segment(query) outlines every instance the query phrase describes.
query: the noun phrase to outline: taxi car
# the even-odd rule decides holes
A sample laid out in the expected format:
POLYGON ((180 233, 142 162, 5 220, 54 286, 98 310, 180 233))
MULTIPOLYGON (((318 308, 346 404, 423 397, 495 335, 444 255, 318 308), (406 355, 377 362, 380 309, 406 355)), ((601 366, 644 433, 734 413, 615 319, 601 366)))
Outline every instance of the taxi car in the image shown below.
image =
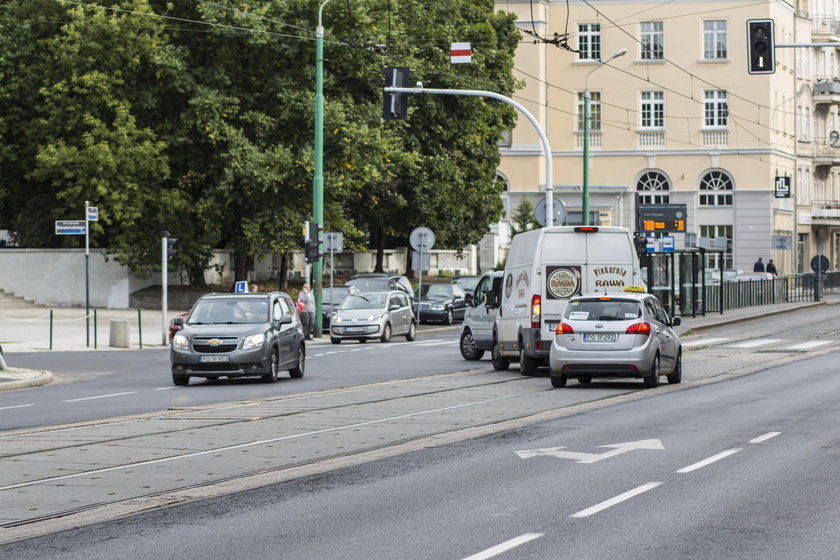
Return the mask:
POLYGON ((680 318, 671 318, 654 295, 629 291, 609 296, 598 295, 577 296, 570 299, 561 321, 556 328, 549 355, 550 377, 553 388, 565 387, 568 378, 575 378, 581 383, 590 383, 594 377, 642 378, 646 388, 657 388, 661 376, 666 374, 669 384, 681 383, 682 365, 680 340, 672 327, 680 324, 680 318))

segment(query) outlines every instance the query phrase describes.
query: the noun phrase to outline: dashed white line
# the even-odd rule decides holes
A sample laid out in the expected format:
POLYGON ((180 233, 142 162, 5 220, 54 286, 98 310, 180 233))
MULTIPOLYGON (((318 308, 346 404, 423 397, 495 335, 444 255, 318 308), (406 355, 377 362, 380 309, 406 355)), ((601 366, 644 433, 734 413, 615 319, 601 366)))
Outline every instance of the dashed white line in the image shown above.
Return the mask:
POLYGON ((156 391, 169 390, 178 388, 175 386, 167 386, 169 387, 164 387, 153 389, 156 391))
POLYGON ((763 435, 755 438, 749 441, 751 442, 748 443, 760 443, 770 439, 776 436, 781 434, 781 432, 770 432, 768 433, 763 435))
POLYGON ((16 409, 19 408, 30 407, 34 405, 32 404, 25 404, 21 405, 16 405, 12 406, 0 407, 0 410, 16 409))
POLYGON ((710 345, 729 340, 729 338, 707 338, 705 339, 695 340, 681 343, 683 348, 698 346, 710 345))
POLYGON ((662 482, 649 482, 634 489, 599 503, 589 508, 580 511, 570 516, 573 518, 580 518, 587 517, 623 502, 631 498, 648 491, 662 484, 662 482))
POLYGON ((831 341, 810 341, 788 347, 783 350, 792 350, 796 351, 801 350, 807 350, 821 346, 832 343, 831 341))
POLYGON ((503 553, 516 547, 536 539, 542 537, 543 533, 527 533, 483 551, 465 558, 464 560, 486 560, 503 553))
POLYGON ((701 468, 727 457, 736 453, 742 450, 741 448, 735 448, 720 453, 701 461, 688 466, 676 471, 676 473, 685 474, 701 468))
POLYGON ((775 343, 780 342, 780 339, 758 339, 730 345, 727 347, 732 348, 741 348, 746 349, 775 343))
POLYGON ((132 391, 130 392, 126 392, 110 394, 94 396, 67 400, 61 401, 67 403, 72 402, 76 402, 90 400, 105 398, 134 394, 136 392, 132 391))

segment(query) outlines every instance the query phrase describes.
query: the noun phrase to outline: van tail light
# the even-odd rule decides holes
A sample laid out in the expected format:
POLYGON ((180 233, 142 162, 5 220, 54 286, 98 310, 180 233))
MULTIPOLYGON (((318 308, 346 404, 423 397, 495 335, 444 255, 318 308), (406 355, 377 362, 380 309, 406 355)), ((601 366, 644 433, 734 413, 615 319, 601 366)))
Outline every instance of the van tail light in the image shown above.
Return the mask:
POLYGON ((645 336, 649 336, 651 333, 651 325, 646 322, 641 322, 629 326, 626 330, 625 334, 636 334, 645 336))
POLYGON ((556 330, 555 329, 556 334, 574 334, 573 328, 568 324, 562 322, 557 325, 556 330))
POLYGON ((531 302, 531 328, 535 328, 537 329, 541 328, 541 299, 540 295, 533 295, 531 302))

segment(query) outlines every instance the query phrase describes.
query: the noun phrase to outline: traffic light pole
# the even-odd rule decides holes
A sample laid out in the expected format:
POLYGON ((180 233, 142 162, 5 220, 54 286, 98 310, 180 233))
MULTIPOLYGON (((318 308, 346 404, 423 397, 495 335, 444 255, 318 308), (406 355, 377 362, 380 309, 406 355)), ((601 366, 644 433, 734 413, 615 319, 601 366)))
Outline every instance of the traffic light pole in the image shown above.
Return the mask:
POLYGON ((510 104, 524 114, 535 128, 540 138, 543 148, 546 162, 545 170, 546 227, 552 226, 554 217, 553 186, 552 153, 546 134, 532 114, 523 106, 512 99, 494 92, 481 90, 431 89, 426 89, 418 82, 417 88, 385 87, 383 92, 390 93, 404 93, 472 96, 493 98, 510 104))
MULTIPOLYGON (((322 24, 322 17, 323 9, 330 0, 324 0, 319 7, 318 22, 316 29, 316 82, 315 105, 314 171, 313 184, 313 220, 318 224, 323 225, 323 117, 324 106, 323 83, 323 62, 324 28, 322 24)), ((312 265, 312 286, 315 297, 316 309, 314 321, 314 337, 321 338, 322 334, 322 323, 323 269, 323 258, 318 258, 312 265)))

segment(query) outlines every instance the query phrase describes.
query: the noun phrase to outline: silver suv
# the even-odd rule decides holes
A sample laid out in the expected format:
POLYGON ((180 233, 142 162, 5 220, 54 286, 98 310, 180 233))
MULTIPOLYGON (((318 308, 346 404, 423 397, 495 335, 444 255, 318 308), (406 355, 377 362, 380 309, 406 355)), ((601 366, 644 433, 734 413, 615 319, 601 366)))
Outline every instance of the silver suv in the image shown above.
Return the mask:
POLYGON ((173 336, 170 348, 172 380, 175 385, 188 385, 190 376, 211 379, 257 376, 265 383, 277 382, 279 371, 288 370, 292 379, 304 376, 306 351, 301 323, 291 298, 283 292, 238 294, 220 293, 203 295, 193 307, 182 328, 173 336))
POLYGON ((486 305, 486 296, 488 291, 500 293, 504 270, 485 272, 478 282, 473 292, 466 294, 466 308, 459 345, 462 356, 467 360, 480 360, 484 352, 492 350, 495 344, 494 335, 494 327, 499 308, 491 308, 486 305))

